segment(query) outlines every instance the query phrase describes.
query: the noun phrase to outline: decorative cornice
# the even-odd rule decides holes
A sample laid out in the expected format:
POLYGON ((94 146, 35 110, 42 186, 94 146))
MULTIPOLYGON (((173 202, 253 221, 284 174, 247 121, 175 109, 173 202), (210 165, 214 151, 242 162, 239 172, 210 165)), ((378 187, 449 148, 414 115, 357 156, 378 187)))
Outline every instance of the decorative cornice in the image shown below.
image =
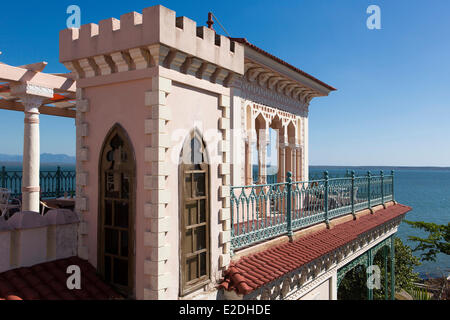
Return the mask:
POLYGON ((311 87, 304 83, 296 81, 288 77, 276 72, 263 64, 257 63, 251 60, 246 57, 245 62, 245 74, 234 81, 233 86, 242 90, 242 97, 251 100, 269 105, 274 105, 295 114, 299 114, 298 108, 302 116, 308 116, 308 105, 314 97, 324 96, 326 94, 311 87))
POLYGON ((83 25, 79 28, 68 28, 60 32, 60 61, 79 78, 85 78, 96 77, 110 74, 144 69, 156 66, 160 66, 204 78, 209 81, 227 86, 233 74, 244 74, 244 47, 239 43, 232 41, 227 37, 218 34, 212 29, 197 25, 195 21, 182 16, 177 17, 176 12, 159 5, 151 7, 144 8, 141 13, 133 12, 122 15, 120 20, 112 18, 100 21, 98 25, 93 23, 83 25), (159 33, 154 30, 164 30, 159 33), (201 70, 200 74, 196 73, 201 70))
POLYGON ((68 62, 64 62, 65 66, 73 72, 78 79, 88 78, 106 75, 114 73, 130 71, 160 66, 212 82, 227 86, 233 81, 235 75, 234 71, 226 69, 220 66, 194 56, 190 56, 176 49, 159 44, 152 44, 147 49, 141 48, 134 48, 124 51, 117 52, 96 56, 92 59, 82 59, 68 62))
MULTIPOLYGON (((284 111, 304 117, 308 117, 308 107, 309 103, 303 102, 295 99, 282 93, 270 89, 272 78, 268 78, 265 82, 268 87, 261 86, 261 81, 250 82, 246 77, 236 77, 232 86, 240 89, 241 93, 240 94, 241 98, 253 101, 264 105, 271 106, 284 111)), ((294 90, 290 88, 289 91, 291 92, 294 90)))

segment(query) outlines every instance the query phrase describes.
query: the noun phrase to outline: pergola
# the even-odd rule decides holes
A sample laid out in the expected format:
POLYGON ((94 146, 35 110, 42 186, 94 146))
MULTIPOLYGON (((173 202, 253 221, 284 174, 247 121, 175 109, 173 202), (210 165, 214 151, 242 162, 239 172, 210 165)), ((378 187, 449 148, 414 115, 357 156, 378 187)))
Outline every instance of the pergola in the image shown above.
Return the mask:
POLYGON ((24 112, 24 134, 22 188, 22 211, 32 211, 39 212, 40 196, 39 176, 40 166, 40 147, 39 114, 75 118, 75 103, 76 81, 71 78, 71 74, 50 74, 42 72, 48 62, 41 62, 17 67, 8 65, 0 62, 0 109, 24 112))

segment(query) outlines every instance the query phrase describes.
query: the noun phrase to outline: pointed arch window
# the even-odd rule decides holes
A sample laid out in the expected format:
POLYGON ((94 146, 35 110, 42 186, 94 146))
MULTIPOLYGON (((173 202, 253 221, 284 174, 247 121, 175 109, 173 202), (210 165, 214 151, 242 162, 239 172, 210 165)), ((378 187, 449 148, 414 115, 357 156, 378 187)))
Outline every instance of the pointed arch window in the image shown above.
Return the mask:
POLYGON ((100 155, 99 172, 99 205, 98 228, 98 269, 104 280, 113 286, 125 295, 132 297, 134 288, 134 252, 135 190, 134 185, 136 168, 133 147, 125 131, 120 125, 116 124, 107 135, 100 155))
POLYGON ((209 192, 209 169, 204 142, 199 134, 193 131, 184 144, 181 154, 180 161, 180 222, 180 294, 185 295, 207 284, 210 280, 210 220, 209 203, 210 199, 209 192))

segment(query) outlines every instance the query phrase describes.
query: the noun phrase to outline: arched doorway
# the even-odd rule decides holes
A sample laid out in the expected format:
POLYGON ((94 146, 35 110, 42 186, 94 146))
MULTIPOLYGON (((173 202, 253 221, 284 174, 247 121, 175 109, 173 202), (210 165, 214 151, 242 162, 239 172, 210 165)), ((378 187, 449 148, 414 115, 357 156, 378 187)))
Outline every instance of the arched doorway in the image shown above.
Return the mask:
POLYGON ((210 209, 209 166, 204 142, 200 135, 194 130, 184 143, 180 156, 179 174, 180 198, 180 241, 179 245, 180 249, 180 295, 183 296, 209 283, 210 279, 210 209))
POLYGON ((105 280, 129 298, 133 295, 134 283, 134 262, 135 212, 135 160, 133 147, 125 131, 120 125, 116 124, 110 131, 105 139, 100 157, 99 170, 99 204, 98 227, 98 270, 105 280))
POLYGON ((390 293, 390 289, 388 285, 390 281, 391 265, 390 257, 391 255, 390 251, 391 249, 389 243, 387 243, 377 247, 373 250, 373 264, 378 266, 380 269, 380 288, 373 288, 373 300, 388 300, 390 293))
POLYGON ((356 266, 347 272, 342 280, 339 284, 337 295, 337 300, 367 300, 366 274, 366 267, 360 264, 356 266))
POLYGON ((253 183, 261 184, 265 184, 267 181, 267 172, 266 168, 267 156, 267 148, 268 130, 266 121, 263 115, 259 114, 255 119, 256 141, 256 146, 255 155, 257 155, 257 167, 258 171, 254 170, 253 179, 253 183))
POLYGON ((269 129, 269 143, 267 153, 267 183, 270 184, 276 183, 285 182, 285 173, 281 171, 284 170, 284 163, 281 164, 281 158, 280 147, 283 143, 282 139, 284 131, 281 120, 277 114, 274 118, 270 124, 269 129))
POLYGON ((386 300, 390 297, 391 301, 395 299, 395 240, 392 235, 368 250, 338 270, 337 281, 338 290, 337 295, 338 300, 386 300))
POLYGON ((370 259, 369 255, 370 249, 367 251, 360 255, 355 259, 348 263, 343 267, 338 270, 338 274, 337 285, 338 289, 337 294, 337 300, 365 300, 369 298, 366 284, 367 276, 366 271, 370 263, 370 259))

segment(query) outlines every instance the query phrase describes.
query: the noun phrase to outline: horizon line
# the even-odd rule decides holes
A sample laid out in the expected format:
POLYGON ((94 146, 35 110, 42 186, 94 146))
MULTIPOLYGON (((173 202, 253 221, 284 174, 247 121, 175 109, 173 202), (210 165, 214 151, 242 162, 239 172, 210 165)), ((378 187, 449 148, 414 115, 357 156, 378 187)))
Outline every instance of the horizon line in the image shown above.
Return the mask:
MULTIPOLYGON (((325 167, 348 168, 439 168, 450 169, 450 166, 428 165, 339 165, 329 164, 327 165, 323 164, 319 165, 315 164, 311 164, 307 166, 310 167, 325 167)), ((5 160, 0 160, 0 163, 12 163, 19 164, 23 162, 21 161, 17 161, 11 160, 13 161, 5 160)), ((56 164, 61 163, 57 161, 55 162, 41 162, 41 164, 56 164)), ((63 162, 66 164, 71 164, 72 162, 63 162)), ((76 162, 73 162, 73 164, 76 164, 76 162)), ((253 164, 253 166, 258 166, 254 164, 253 164)), ((76 157, 74 156, 69 156, 72 157, 76 157)))

